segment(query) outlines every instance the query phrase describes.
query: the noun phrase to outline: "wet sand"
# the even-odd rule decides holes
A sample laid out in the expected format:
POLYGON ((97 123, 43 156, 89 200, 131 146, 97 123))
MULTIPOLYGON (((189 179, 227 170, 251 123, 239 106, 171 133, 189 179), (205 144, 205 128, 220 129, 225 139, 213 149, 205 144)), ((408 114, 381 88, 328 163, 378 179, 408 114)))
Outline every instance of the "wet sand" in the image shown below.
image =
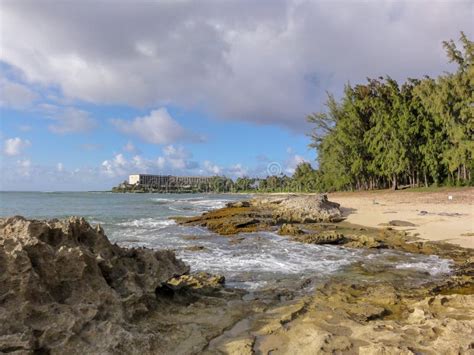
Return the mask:
MULTIPOLYGON (((379 227, 389 226, 397 230, 404 230, 415 236, 426 240, 447 242, 467 248, 474 248, 474 188, 457 188, 455 189, 441 189, 435 192, 412 191, 408 190, 396 191, 344 192, 332 193, 328 195, 329 200, 341 204, 347 222, 370 227, 379 227), (390 225, 390 221, 398 221, 408 222, 414 226, 396 226, 390 225)), ((405 224, 396 222, 394 224, 405 224)))

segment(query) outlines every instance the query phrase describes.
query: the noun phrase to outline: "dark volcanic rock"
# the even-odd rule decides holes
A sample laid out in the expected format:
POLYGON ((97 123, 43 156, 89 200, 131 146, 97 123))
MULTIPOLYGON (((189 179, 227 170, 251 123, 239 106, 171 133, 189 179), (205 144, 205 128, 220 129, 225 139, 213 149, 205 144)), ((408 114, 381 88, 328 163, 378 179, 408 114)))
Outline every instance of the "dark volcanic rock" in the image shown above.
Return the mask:
POLYGON ((76 218, 46 221, 27 220, 21 217, 0 219, 0 352, 18 351, 25 353, 35 352, 72 354, 83 353, 102 353, 119 352, 136 347, 146 351, 153 335, 136 331, 132 322, 157 307, 157 290, 170 279, 187 273, 190 269, 170 251, 155 251, 144 249, 125 249, 110 243, 100 226, 93 228, 84 219, 76 218))

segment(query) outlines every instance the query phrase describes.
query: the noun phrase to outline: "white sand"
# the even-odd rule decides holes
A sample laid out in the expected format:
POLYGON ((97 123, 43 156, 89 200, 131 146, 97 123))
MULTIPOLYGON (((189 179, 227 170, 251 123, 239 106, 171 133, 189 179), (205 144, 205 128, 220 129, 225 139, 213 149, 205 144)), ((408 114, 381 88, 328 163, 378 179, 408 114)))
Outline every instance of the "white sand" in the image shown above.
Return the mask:
POLYGON ((464 189, 454 189, 435 192, 416 192, 404 191, 392 192, 384 191, 380 192, 344 193, 335 193, 328 196, 331 201, 340 203, 348 222, 365 226, 380 227, 392 220, 400 220, 410 222, 417 226, 411 227, 393 227, 394 229, 407 231, 419 238, 436 241, 442 241, 460 245, 467 248, 474 248, 474 188, 464 189))

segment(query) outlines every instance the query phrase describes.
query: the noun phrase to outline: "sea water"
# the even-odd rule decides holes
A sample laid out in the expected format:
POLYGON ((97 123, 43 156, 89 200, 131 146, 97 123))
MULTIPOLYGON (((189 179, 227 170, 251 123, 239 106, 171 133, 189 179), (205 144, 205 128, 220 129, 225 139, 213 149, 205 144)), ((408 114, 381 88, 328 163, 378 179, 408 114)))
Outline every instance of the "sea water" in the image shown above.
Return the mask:
POLYGON ((178 256, 191 266, 192 271, 203 271, 225 276, 227 285, 252 290, 256 290, 306 280, 322 280, 333 275, 353 277, 351 273, 355 266, 368 271, 367 275, 384 272, 403 282, 417 282, 442 277, 450 272, 451 262, 437 257, 411 254, 388 250, 371 250, 344 248, 339 246, 303 244, 291 241, 274 233, 264 232, 241 234, 238 239, 219 236, 203 228, 177 225, 170 217, 175 216, 194 216, 213 209, 224 207, 227 202, 249 198, 244 195, 208 194, 120 194, 105 192, 0 192, 0 217, 19 215, 37 219, 79 216, 86 218, 91 224, 100 224, 111 241, 126 247, 141 247, 175 250, 178 256))

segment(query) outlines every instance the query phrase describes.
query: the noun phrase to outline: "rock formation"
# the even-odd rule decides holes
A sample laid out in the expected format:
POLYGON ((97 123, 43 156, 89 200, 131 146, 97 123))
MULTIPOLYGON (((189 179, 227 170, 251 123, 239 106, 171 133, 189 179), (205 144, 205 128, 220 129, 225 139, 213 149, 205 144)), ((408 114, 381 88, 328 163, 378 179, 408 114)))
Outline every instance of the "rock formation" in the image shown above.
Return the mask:
POLYGON ((342 214, 339 208, 339 204, 328 201, 327 196, 323 194, 318 195, 292 195, 265 197, 257 197, 249 201, 239 201, 227 204, 226 208, 212 211, 205 213, 201 216, 193 217, 179 217, 175 218, 179 223, 191 225, 200 225, 222 235, 231 235, 244 232, 252 232, 266 230, 273 226, 288 223, 336 222, 342 220, 342 214))
POLYGON ((70 218, 66 220, 31 221, 18 216, 0 220, 0 352, 22 352, 91 353, 120 351, 127 347, 137 346, 146 350, 151 336, 135 330, 134 321, 157 307, 157 290, 170 279, 187 273, 190 269, 170 251, 155 251, 144 249, 126 249, 111 244, 100 227, 93 228, 84 219, 70 218))
POLYGON ((281 197, 274 197, 257 199, 253 200, 255 205, 267 205, 274 206, 273 216, 280 222, 297 223, 331 222, 336 222, 342 220, 342 214, 339 208, 339 204, 328 200, 326 194, 320 194, 318 195, 288 195, 281 197))

